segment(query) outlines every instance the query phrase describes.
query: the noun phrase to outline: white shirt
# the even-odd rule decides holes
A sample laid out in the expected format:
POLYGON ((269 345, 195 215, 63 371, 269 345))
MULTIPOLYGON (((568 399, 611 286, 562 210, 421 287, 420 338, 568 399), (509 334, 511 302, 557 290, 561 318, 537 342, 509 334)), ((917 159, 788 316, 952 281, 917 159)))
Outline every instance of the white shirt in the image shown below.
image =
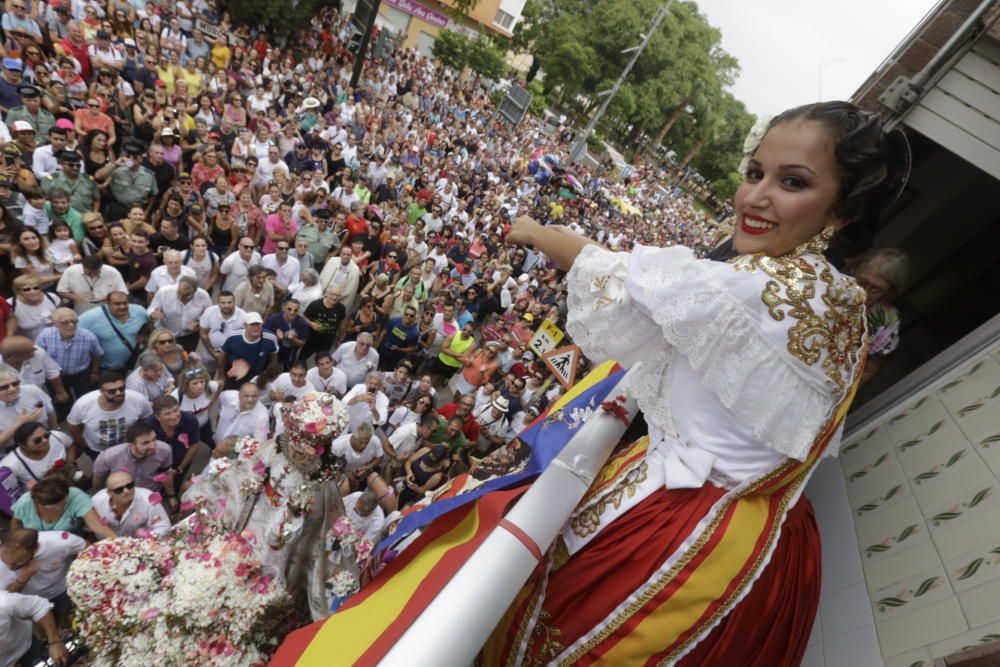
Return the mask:
POLYGON ((292 397, 299 398, 309 393, 313 393, 317 389, 308 381, 308 373, 305 383, 300 387, 296 387, 292 382, 289 372, 284 372, 275 378, 265 389, 262 393, 261 399, 269 405, 275 402, 270 399, 269 393, 273 391, 282 392, 284 398, 292 397))
POLYGON ((196 271, 191 267, 182 265, 179 273, 177 277, 172 276, 168 271, 168 267, 165 265, 156 267, 151 273, 144 289, 151 294, 156 294, 159 289, 168 286, 176 286, 180 278, 186 276, 197 279, 196 271))
POLYGON ((345 472, 353 472, 365 466, 372 461, 384 454, 379 440, 374 434, 361 452, 356 452, 350 443, 351 433, 346 433, 333 440, 330 446, 333 453, 344 457, 346 461, 345 472))
POLYGON ((363 534, 363 539, 374 544, 378 539, 380 533, 385 523, 385 517, 384 512, 378 504, 366 517, 356 512, 356 505, 363 492, 359 491, 348 495, 343 498, 345 510, 345 515, 354 529, 363 534))
POLYGON ((422 440, 417 432, 419 421, 412 421, 404 424, 391 433, 388 439, 396 454, 407 457, 417 450, 422 440))
POLYGON ((344 395, 347 390, 347 377, 345 373, 337 367, 333 367, 330 376, 326 378, 321 377, 318 367, 312 367, 307 372, 307 379, 319 392, 331 393, 339 397, 344 395))
POLYGON ((300 313, 304 313, 305 309, 314 301, 321 299, 323 295, 323 289, 319 282, 315 285, 311 287, 307 287, 301 282, 296 282, 289 285, 288 289, 290 296, 298 301, 300 305, 300 313))
POLYGON ((65 447, 58 441, 58 437, 49 437, 49 451, 41 460, 33 460, 17 449, 13 450, 0 460, 0 467, 9 468, 24 489, 30 481, 40 481, 58 460, 65 461, 66 455, 65 447))
MULTIPOLYGON (((43 424, 48 424, 48 414, 53 411, 53 404, 47 392, 35 385, 29 384, 21 384, 19 399, 12 404, 6 404, 0 400, 0 431, 9 428, 19 416, 21 412, 31 410, 41 406, 42 412, 37 420, 43 424)), ((6 443, 0 443, 0 448, 6 448, 10 441, 6 443)))
POLYGON ((103 265, 100 270, 100 276, 95 279, 86 275, 82 264, 73 264, 66 269, 59 281, 57 287, 57 292, 70 292, 91 295, 91 302, 85 303, 74 301, 73 306, 76 313, 81 314, 105 302, 107 296, 113 292, 122 292, 127 293, 127 287, 122 276, 117 269, 108 265, 103 265))
POLYGON ((191 412, 197 419, 200 426, 204 426, 209 420, 209 413, 208 409, 211 403, 211 399, 215 394, 218 388, 218 383, 214 381, 208 381, 206 390, 195 399, 181 393, 180 387, 173 392, 174 397, 178 400, 180 409, 185 412, 191 412))
POLYGON ((134 490, 134 497, 132 502, 119 519, 111 508, 109 491, 105 488, 95 494, 92 498, 94 508, 99 516, 118 536, 135 537, 140 529, 145 529, 155 536, 160 536, 166 534, 171 526, 170 521, 162 502, 154 503, 149 500, 154 491, 137 486, 134 490))
POLYGON ((32 166, 33 173, 40 180, 47 176, 55 173, 61 171, 58 161, 53 154, 53 148, 51 144, 46 144, 35 149, 33 153, 32 166))
POLYGON ((378 426, 385 424, 388 416, 388 408, 389 404, 388 397, 381 391, 375 392, 375 408, 378 414, 378 420, 373 416, 371 408, 367 402, 360 401, 352 405, 348 403, 356 397, 364 395, 369 390, 363 381, 353 387, 343 398, 342 402, 347 411, 349 419, 349 430, 353 431, 364 422, 378 426))
POLYGON ((248 411, 241 411, 239 405, 239 390, 228 390, 221 393, 219 401, 219 417, 215 434, 215 438, 217 442, 227 437, 234 436, 249 436, 262 440, 267 438, 270 430, 269 417, 266 406, 259 402, 248 411))
POLYGON ((199 321, 200 327, 208 331, 209 340, 212 346, 212 351, 218 351, 227 338, 232 334, 243 330, 247 313, 242 308, 234 307, 234 313, 227 318, 222 312, 220 306, 212 305, 203 312, 199 321))
POLYGON ((101 408, 98 401, 101 395, 100 390, 95 390, 78 399, 67 418, 69 424, 83 426, 83 436, 88 448, 99 453, 112 446, 126 442, 126 430, 139 420, 153 414, 149 402, 145 396, 126 388, 123 405, 113 411, 107 411, 101 408))
POLYGON ((38 305, 31 305, 13 298, 9 300, 17 321, 17 335, 25 336, 34 340, 43 327, 51 325, 51 313, 58 306, 59 298, 49 293, 44 293, 42 300, 38 305))
POLYGON ((493 413, 492 401, 485 405, 473 415, 480 427, 482 435, 487 435, 491 437, 504 437, 508 431, 510 426, 509 414, 501 413, 497 417, 493 413))
POLYGON ((157 290, 147 310, 150 315, 158 309, 163 315, 157 324, 167 329, 177 336, 198 332, 199 319, 206 310, 212 306, 212 300, 208 292, 199 287, 191 297, 188 302, 184 303, 178 298, 178 285, 168 285, 157 290))
POLYGON ((373 345, 364 357, 358 359, 355 350, 357 342, 351 341, 339 346, 332 356, 333 363, 344 372, 347 377, 348 387, 363 383, 368 373, 377 368, 379 357, 373 345))
POLYGON ((31 646, 33 623, 40 621, 52 608, 52 604, 43 598, 36 596, 17 593, 10 593, 5 590, 0 590, 0 639, 0 665, 13 665, 31 646))
POLYGON ((232 253, 223 260, 220 269, 221 273, 226 276, 221 290, 233 292, 240 283, 247 278, 249 266, 261 263, 261 256, 257 251, 253 251, 250 261, 244 261, 238 251, 232 253))
POLYGON ((300 273, 300 265, 298 260, 293 257, 288 256, 283 264, 278 264, 276 254, 272 253, 264 256, 261 260, 261 265, 276 272, 276 281, 282 288, 286 288, 291 284, 299 281, 300 273))
MULTIPOLYGON (((44 349, 35 346, 32 356, 22 361, 18 376, 23 383, 44 387, 47 380, 59 377, 61 368, 44 349)), ((3 358, 0 354, 0 363, 3 363, 3 358)))
MULTIPOLYGON (((74 557, 87 546, 85 541, 78 536, 65 531, 39 531, 38 536, 38 547, 33 560, 38 562, 39 568, 24 586, 21 592, 27 595, 34 595, 51 600, 66 591, 65 580, 70 565, 74 557)), ((17 571, 11 570, 0 559, 0 588, 6 589, 17 577, 17 571)))

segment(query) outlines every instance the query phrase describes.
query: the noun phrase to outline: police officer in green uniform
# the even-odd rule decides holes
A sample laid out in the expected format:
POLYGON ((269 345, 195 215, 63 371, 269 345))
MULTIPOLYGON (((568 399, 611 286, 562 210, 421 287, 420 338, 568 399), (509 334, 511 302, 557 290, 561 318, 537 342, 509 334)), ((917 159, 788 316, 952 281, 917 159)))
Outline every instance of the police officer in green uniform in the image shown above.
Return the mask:
POLYGON ((48 142, 49 129, 55 125, 55 118, 51 113, 41 107, 41 98, 40 91, 32 85, 21 85, 16 89, 22 100, 22 105, 11 108, 6 117, 6 123, 9 127, 16 121, 20 120, 29 123, 35 131, 37 140, 40 145, 48 142))
POLYGON ((41 186, 47 196, 53 188, 59 188, 69 192, 71 207, 81 213, 97 211, 100 203, 99 192, 93 178, 89 175, 81 173, 82 165, 82 157, 74 151, 65 150, 59 154, 58 159, 61 170, 42 179, 41 186))
POLYGON ((125 143, 124 150, 125 156, 116 160, 116 166, 111 175, 110 186, 112 201, 109 207, 107 218, 113 220, 124 218, 130 208, 136 204, 148 209, 152 198, 159 193, 154 173, 141 165, 140 158, 144 151, 141 145, 132 141, 125 143))

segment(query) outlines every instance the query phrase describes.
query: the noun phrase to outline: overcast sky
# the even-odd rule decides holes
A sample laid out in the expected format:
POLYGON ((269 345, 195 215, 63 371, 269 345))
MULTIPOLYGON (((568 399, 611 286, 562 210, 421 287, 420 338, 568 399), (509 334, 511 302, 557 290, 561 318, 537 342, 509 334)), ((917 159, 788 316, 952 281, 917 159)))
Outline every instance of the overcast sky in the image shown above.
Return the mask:
POLYGON ((822 99, 848 99, 891 51, 939 0, 752 0, 695 0, 708 21, 722 32, 722 46, 740 61, 741 73, 731 91, 755 114, 775 114, 787 108, 818 100, 822 73, 822 99))

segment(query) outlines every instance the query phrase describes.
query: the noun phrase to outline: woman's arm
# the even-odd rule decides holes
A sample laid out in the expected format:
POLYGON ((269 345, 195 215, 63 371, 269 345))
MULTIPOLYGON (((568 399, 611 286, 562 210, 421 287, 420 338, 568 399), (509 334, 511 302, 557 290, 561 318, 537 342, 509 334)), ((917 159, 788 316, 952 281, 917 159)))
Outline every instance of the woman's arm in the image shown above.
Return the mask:
POLYGON ((541 226, 529 216, 519 216, 505 240, 508 244, 525 245, 530 245, 544 254, 562 270, 568 271, 583 248, 588 245, 599 245, 594 241, 560 225, 541 226))

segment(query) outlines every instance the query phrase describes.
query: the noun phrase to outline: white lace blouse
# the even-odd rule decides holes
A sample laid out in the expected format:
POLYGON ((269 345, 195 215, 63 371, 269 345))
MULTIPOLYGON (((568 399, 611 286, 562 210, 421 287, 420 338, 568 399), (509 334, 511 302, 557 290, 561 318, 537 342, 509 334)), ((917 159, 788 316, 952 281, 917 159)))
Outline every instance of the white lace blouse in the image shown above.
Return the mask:
MULTIPOLYGON (((804 460, 827 418, 846 394, 860 357, 864 336, 864 294, 852 279, 838 273, 820 254, 782 257, 742 256, 730 263, 696 259, 686 247, 657 248, 638 246, 631 253, 613 252, 591 245, 582 250, 569 275, 569 332, 591 360, 614 359, 626 367, 643 362, 632 387, 649 426, 651 442, 649 460, 663 470, 662 481, 669 488, 699 487, 709 480, 731 488, 774 467, 786 457, 804 460)), ((833 442, 825 451, 835 455, 839 442, 833 442)))

